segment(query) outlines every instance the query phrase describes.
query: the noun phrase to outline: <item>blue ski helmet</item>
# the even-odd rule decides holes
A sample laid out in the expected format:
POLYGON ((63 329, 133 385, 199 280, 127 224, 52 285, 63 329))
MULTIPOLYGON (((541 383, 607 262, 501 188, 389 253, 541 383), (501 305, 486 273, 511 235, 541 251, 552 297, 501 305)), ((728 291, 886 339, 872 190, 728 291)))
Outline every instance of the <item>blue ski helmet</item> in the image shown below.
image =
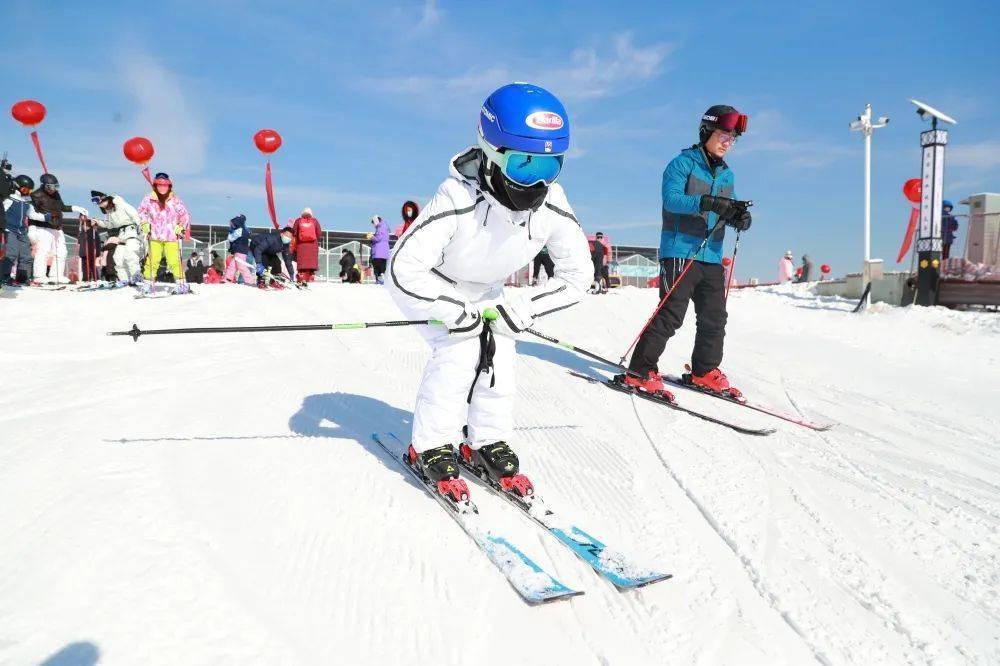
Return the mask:
POLYGON ((484 102, 480 113, 479 130, 481 137, 492 146, 539 154, 563 154, 569 149, 569 121, 563 104, 552 94, 539 86, 526 83, 512 83, 497 89, 484 102))
POLYGON ((951 201, 947 200, 943 200, 942 204, 942 208, 946 208, 953 209, 954 207, 951 201))

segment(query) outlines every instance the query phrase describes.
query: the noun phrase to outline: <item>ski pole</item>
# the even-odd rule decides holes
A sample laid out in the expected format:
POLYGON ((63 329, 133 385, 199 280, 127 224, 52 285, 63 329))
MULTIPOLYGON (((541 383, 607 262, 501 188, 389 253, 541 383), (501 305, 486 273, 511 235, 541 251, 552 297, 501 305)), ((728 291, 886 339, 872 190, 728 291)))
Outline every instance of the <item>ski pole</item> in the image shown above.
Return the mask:
POLYGON ((728 280, 727 281, 725 293, 725 299, 728 300, 728 296, 735 271, 738 250, 741 231, 737 231, 734 247, 734 251, 730 267, 728 280))
POLYGON ((645 379, 639 373, 629 370, 626 366, 621 363, 617 363, 611 360, 589 351, 575 346, 571 344, 557 339, 535 330, 533 328, 529 328, 524 331, 548 342, 568 350, 625 372, 625 374, 635 377, 645 379))
POLYGON ((141 335, 158 335, 216 333, 273 332, 298 331, 313 331, 324 330, 331 331, 385 327, 393 327, 419 325, 443 325, 442 321, 429 319, 427 320, 403 320, 380 322, 362 322, 331 324, 290 325, 265 326, 223 327, 205 327, 141 330, 135 323, 130 330, 108 332, 107 336, 131 336, 135 342, 141 335))

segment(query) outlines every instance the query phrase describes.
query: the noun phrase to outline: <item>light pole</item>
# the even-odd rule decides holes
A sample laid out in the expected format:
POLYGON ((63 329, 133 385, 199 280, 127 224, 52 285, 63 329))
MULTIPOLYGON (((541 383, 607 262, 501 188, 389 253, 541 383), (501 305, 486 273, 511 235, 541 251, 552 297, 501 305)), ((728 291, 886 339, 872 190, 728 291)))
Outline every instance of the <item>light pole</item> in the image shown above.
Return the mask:
POLYGON ((870 282, 870 263, 871 259, 870 248, 870 213, 871 207, 870 203, 871 179, 871 138, 875 129, 885 127, 889 122, 889 117, 879 117, 875 123, 872 122, 871 104, 866 104, 865 111, 854 121, 849 126, 852 131, 860 131, 864 134, 865 146, 865 162, 864 213, 865 218, 864 233, 864 284, 863 289, 866 294, 864 298, 864 307, 868 307, 871 297, 867 295, 870 282))

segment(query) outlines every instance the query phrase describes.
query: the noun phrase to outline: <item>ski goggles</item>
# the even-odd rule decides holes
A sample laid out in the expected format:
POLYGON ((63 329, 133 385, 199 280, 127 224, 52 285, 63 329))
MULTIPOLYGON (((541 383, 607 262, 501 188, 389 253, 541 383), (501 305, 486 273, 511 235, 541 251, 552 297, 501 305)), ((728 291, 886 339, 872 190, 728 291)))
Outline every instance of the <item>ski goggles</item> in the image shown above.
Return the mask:
POLYGON ((490 160, 497 164, 503 174, 510 180, 519 185, 529 187, 543 182, 547 185, 552 184, 559 177, 564 161, 564 154, 539 154, 502 148, 497 150, 484 140, 480 140, 480 145, 490 160))
POLYGON ((748 116, 737 112, 730 112, 717 117, 707 115, 703 116, 703 120, 714 122, 717 128, 729 132, 734 132, 738 135, 744 133, 748 126, 748 116))

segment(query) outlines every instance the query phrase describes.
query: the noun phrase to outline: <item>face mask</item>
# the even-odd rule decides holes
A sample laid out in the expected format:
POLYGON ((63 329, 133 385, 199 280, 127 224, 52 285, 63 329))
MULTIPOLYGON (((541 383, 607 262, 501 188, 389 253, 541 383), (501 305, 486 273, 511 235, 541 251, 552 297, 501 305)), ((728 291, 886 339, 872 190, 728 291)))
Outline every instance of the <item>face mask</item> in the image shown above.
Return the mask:
POLYGON ((495 163, 490 163, 489 188, 500 203, 511 210, 518 211, 535 210, 543 203, 548 191, 548 186, 544 182, 529 186, 521 186, 511 181, 505 177, 495 163))
POLYGON ((283 244, 287 245, 291 243, 291 238, 285 235, 282 235, 282 240, 283 244))

